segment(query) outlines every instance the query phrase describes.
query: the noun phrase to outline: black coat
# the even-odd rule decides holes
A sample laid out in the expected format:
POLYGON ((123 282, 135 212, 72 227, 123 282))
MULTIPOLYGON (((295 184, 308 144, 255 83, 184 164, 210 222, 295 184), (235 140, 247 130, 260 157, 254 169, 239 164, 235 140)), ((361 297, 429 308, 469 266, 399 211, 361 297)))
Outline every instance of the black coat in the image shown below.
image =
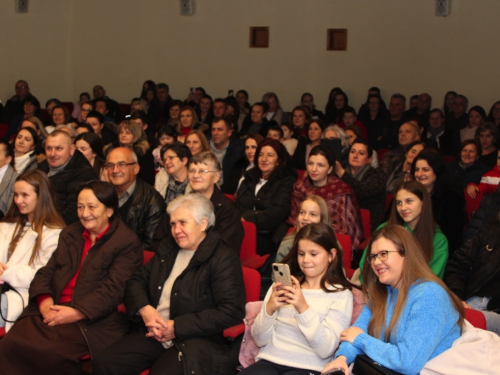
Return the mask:
POLYGON ((465 189, 469 183, 479 184, 483 175, 491 169, 484 165, 478 161, 469 167, 465 169, 460 165, 460 161, 457 160, 449 164, 448 167, 451 173, 455 175, 463 184, 463 188, 465 189))
POLYGON ((151 243, 160 222, 165 215, 166 208, 166 204, 162 196, 152 187, 137 177, 136 182, 136 186, 134 191, 125 204, 128 206, 124 216, 121 209, 122 219, 139 237, 142 243, 144 250, 151 250, 151 243))
MULTIPOLYGON (((122 337, 129 328, 128 322, 123 315, 117 312, 117 307, 122 301, 126 282, 132 274, 138 270, 142 263, 143 253, 137 236, 118 218, 112 221, 109 229, 95 244, 89 251, 82 265, 73 293, 71 306, 83 313, 88 318, 77 322, 89 346, 90 354, 93 356, 122 337)), ((63 290, 77 271, 80 264, 85 241, 82 236, 84 229, 79 222, 64 228, 60 234, 57 248, 46 265, 37 272, 30 286, 29 293, 30 302, 19 319, 32 315, 42 315, 38 309, 37 296, 47 294, 52 296, 56 304, 58 304, 63 290)))
MULTIPOLYGON (((81 184, 93 180, 99 179, 89 162, 77 149, 64 169, 49 178, 56 194, 56 205, 64 220, 67 225, 71 224, 78 221, 77 208, 77 193, 81 184)), ((38 168, 47 174, 49 171, 49 166, 46 160, 39 164, 38 168)))
POLYGON ((240 214, 233 201, 225 196, 216 185, 214 191, 210 199, 214 207, 215 219, 216 217, 215 228, 220 236, 221 241, 229 248, 239 254, 244 235, 244 229, 241 220, 240 214))
POLYGON ((500 273, 500 224, 498 221, 484 226, 469 240, 449 258, 445 272, 445 282, 450 289, 460 298, 464 301, 473 296, 484 296, 480 290, 496 276, 499 283, 496 295, 491 295, 488 297, 495 297, 500 296, 500 280, 498 276, 500 273))
POLYGON ((249 170, 245 173, 245 177, 237 193, 236 204, 238 209, 245 220, 252 222, 256 225, 258 233, 273 238, 274 242, 279 243, 286 233, 288 227, 284 224, 290 213, 292 193, 294 184, 297 180, 297 174, 296 170, 288 166, 278 166, 274 173, 267 182, 262 186, 257 195, 255 195, 255 188, 260 179, 258 172, 255 168, 249 170))
POLYGON ((226 177, 228 180, 232 170, 235 165, 244 155, 244 145, 242 141, 234 136, 231 138, 223 160, 222 165, 223 182, 225 185, 226 177))
MULTIPOLYGON (((181 352, 185 374, 229 374, 237 357, 239 346, 235 343, 229 343, 222 337, 223 330, 241 322, 245 314, 245 291, 241 266, 238 255, 221 244, 217 233, 209 228, 206 237, 200 244, 186 269, 178 276, 172 287, 170 305, 170 319, 174 320, 175 339, 173 341, 177 350, 181 352)), ((171 272, 179 250, 178 244, 171 238, 165 238, 160 244, 157 255, 128 281, 125 293, 126 310, 143 330, 145 326, 137 313, 140 308, 149 305, 157 308, 162 292, 162 288, 171 272)))
POLYGON ((485 195, 482 199, 479 208, 475 211, 463 234, 463 240, 464 242, 469 239, 484 225, 490 222, 498 220, 500 209, 500 194, 495 192, 485 195))

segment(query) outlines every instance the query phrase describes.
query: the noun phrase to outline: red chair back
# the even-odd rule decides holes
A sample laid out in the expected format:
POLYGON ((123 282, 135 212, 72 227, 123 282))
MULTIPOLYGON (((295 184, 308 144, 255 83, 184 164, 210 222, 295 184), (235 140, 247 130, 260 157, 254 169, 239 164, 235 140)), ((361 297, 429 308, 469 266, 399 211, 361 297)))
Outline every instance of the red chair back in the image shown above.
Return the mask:
POLYGON ((297 170, 298 176, 297 181, 298 181, 302 180, 305 172, 305 170, 297 170))
POLYGON ((246 303, 260 300, 261 284, 261 277, 258 271, 247 267, 242 267, 243 273, 243 277, 245 286, 246 298, 246 303))
POLYGON ((257 232, 255 224, 251 222, 245 221, 242 222, 244 230, 244 236, 241 247, 240 252, 240 260, 244 260, 250 257, 256 253, 257 245, 257 232))
POLYGON ((234 195, 230 194, 224 194, 226 197, 230 199, 234 202, 235 202, 235 199, 234 195))
POLYGON ((477 192, 476 197, 477 198, 471 198, 467 193, 466 189, 464 189, 464 196, 466 201, 466 205, 465 206, 469 221, 472 217, 472 214, 477 210, 483 197, 483 195, 481 192, 477 192))
POLYGON ((153 251, 143 250, 143 265, 147 264, 155 254, 153 251))
POLYGON ((388 149, 381 149, 377 150, 377 155, 379 162, 381 162, 386 153, 390 150, 388 149))
POLYGON ((386 194, 385 199, 385 210, 387 210, 391 204, 392 201, 394 197, 394 194, 386 194))
POLYGON ((486 330, 486 320, 484 315, 481 311, 467 308, 464 309, 465 313, 465 319, 471 323, 474 327, 479 328, 486 330))
POLYGON ((9 124, 4 123, 0 123, 0 138, 4 138, 6 135, 9 129, 9 124))
POLYGON ((370 237, 371 233, 371 215, 368 209, 360 209, 362 222, 364 237, 364 239, 368 239, 370 237))
POLYGON ((350 279, 355 271, 351 269, 352 244, 352 240, 351 239, 348 235, 339 233, 335 233, 336 238, 343 250, 343 257, 344 267, 346 271, 346 275, 348 279, 350 279))

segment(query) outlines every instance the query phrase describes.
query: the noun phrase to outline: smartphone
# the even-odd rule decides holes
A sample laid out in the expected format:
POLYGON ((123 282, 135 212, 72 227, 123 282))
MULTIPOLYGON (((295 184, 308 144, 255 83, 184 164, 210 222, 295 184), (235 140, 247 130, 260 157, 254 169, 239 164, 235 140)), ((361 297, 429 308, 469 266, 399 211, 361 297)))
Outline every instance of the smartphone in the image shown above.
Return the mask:
POLYGON ((191 87, 190 90, 192 93, 195 93, 195 87, 191 87))
POLYGON ((330 371, 322 374, 323 375, 344 375, 345 373, 343 369, 341 368, 335 368, 330 371))
POLYGON ((272 269, 275 283, 276 282, 281 282, 282 285, 287 286, 292 286, 292 283, 290 275, 290 270, 288 264, 278 263, 272 263, 272 269))
POLYGON ((228 96, 234 96, 234 90, 228 90, 228 96))

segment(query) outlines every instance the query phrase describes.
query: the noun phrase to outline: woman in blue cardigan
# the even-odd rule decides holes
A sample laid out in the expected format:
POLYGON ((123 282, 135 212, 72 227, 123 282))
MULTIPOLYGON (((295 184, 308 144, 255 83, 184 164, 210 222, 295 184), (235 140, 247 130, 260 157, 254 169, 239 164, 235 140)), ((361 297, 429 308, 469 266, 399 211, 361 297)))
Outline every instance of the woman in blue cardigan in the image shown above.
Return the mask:
POLYGON ((341 368, 349 375, 348 364, 354 362, 357 355, 365 354, 378 363, 394 371, 404 374, 418 374, 427 362, 450 348, 455 340, 459 338, 464 324, 464 310, 461 302, 430 269, 413 235, 400 225, 390 225, 379 230, 374 234, 370 243, 363 273, 365 282, 363 288, 368 303, 353 326, 342 332, 340 340, 342 344, 336 354, 335 359, 326 366, 323 372, 329 371, 334 368, 341 368))

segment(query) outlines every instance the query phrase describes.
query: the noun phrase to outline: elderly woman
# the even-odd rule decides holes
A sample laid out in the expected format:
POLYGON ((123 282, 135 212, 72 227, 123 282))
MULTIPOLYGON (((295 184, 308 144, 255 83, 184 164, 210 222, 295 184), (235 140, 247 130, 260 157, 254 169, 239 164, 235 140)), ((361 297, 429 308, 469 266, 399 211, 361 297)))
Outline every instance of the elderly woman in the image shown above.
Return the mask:
POLYGON ((356 139, 353 143, 349 155, 349 168, 344 169, 338 161, 335 163, 335 172, 339 178, 351 186, 354 191, 359 202, 360 208, 369 210, 371 214, 371 227, 374 231, 383 220, 385 208, 385 193, 387 178, 385 174, 381 169, 372 167, 370 162, 374 152, 368 142, 362 139, 356 139))
POLYGON ((81 374, 80 358, 88 354, 93 358, 105 348, 120 339, 129 328, 125 317, 118 313, 117 308, 122 301, 126 281, 142 264, 142 250, 140 240, 117 216, 118 198, 115 188, 109 183, 91 180, 83 185, 78 195, 78 216, 80 221, 63 229, 56 249, 47 264, 37 272, 30 286, 28 305, 8 334, 0 342, 0 374, 32 374, 41 371, 52 374, 81 374))
POLYGON ((30 128, 22 128, 16 133, 14 140, 15 158, 15 162, 14 166, 17 173, 20 174, 28 170, 36 169, 38 165, 35 152, 39 139, 38 135, 34 129, 30 128))
POLYGON ((259 144, 255 152, 254 161, 255 167, 247 171, 237 193, 236 204, 241 214, 242 220, 253 222, 257 228, 257 252, 261 255, 276 252, 289 227, 284 223, 290 212, 290 208, 293 186, 297 178, 297 172, 287 165, 288 159, 288 154, 284 146, 279 141, 268 138, 259 144))
POLYGON ((482 164, 479 160, 482 151, 479 142, 473 139, 469 139, 462 142, 458 160, 453 162, 448 165, 450 172, 463 183, 463 188, 466 188, 470 183, 479 184, 482 177, 490 169, 482 164))
POLYGON ((187 194, 177 198, 170 203, 167 209, 170 219, 172 237, 164 237, 154 258, 128 281, 125 296, 125 302, 128 314, 136 323, 135 329, 116 344, 108 348, 96 359, 93 375, 108 374, 137 374, 144 369, 151 367, 150 374, 162 374, 167 372, 172 375, 207 374, 229 374, 238 355, 239 345, 226 341, 222 334, 224 329, 239 323, 244 317, 245 294, 240 261, 236 252, 230 250, 221 243, 218 233, 213 229, 215 218, 212 205, 209 200, 199 194, 187 194))
POLYGON ((1 306, 0 327, 5 326, 8 331, 13 323, 21 313, 28 303, 28 289, 37 271, 46 264, 57 246, 60 232, 65 226, 64 222, 57 209, 54 201, 55 195, 49 180, 45 173, 38 170, 32 170, 24 173, 17 178, 13 189, 15 197, 14 201, 0 224, 0 281, 9 283, 17 291, 11 290, 1 295, 1 306))
POLYGON ((163 197, 167 204, 180 195, 184 194, 188 185, 188 162, 192 155, 189 149, 185 144, 179 142, 175 142, 172 144, 168 144, 163 147, 161 151, 162 159, 165 167, 156 175, 154 187, 163 197))

